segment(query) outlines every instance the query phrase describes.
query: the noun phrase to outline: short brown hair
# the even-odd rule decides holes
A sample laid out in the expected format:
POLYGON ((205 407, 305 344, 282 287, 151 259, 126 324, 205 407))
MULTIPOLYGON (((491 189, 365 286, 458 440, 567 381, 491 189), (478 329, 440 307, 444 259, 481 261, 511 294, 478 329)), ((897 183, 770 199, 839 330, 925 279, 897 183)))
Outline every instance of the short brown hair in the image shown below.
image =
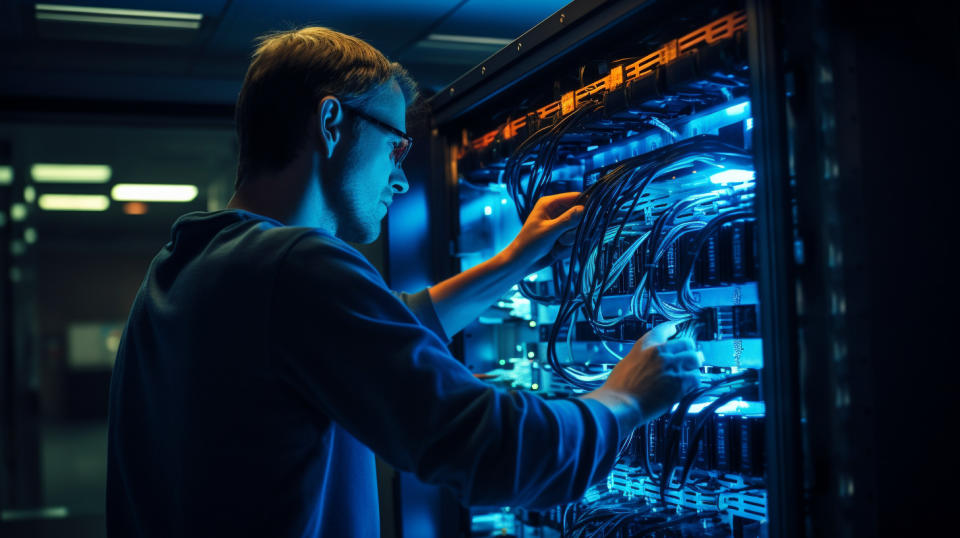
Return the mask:
POLYGON ((335 95, 347 104, 358 105, 371 96, 372 90, 391 80, 397 80, 409 106, 417 96, 416 85, 401 65, 390 61, 378 50, 363 40, 324 27, 308 27, 300 29, 269 34, 259 38, 237 102, 236 111, 236 125, 239 143, 237 186, 252 174, 279 170, 289 163, 301 149, 314 111, 319 100, 326 95, 335 95))

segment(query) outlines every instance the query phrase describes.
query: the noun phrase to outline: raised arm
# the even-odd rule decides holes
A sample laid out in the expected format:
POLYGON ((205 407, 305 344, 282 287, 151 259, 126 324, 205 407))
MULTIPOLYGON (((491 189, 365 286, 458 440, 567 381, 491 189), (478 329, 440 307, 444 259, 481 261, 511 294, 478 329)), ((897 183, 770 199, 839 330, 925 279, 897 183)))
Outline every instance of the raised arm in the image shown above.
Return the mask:
POLYGON ((352 248, 319 234, 307 236, 289 251, 274 283, 269 366, 265 379, 288 386, 293 399, 313 411, 318 426, 331 420, 398 469, 415 472, 423 481, 451 486, 467 504, 547 507, 580 497, 589 485, 606 477, 615 461, 619 442, 637 425, 658 416, 696 383, 696 356, 688 344, 673 342, 655 348, 668 334, 646 337, 617 365, 602 388, 580 398, 547 400, 526 391, 502 391, 476 380, 471 372, 451 355, 436 333, 423 325, 387 289, 377 271, 352 248))
POLYGON ((447 335, 452 336, 464 328, 508 290, 525 276, 546 266, 552 261, 551 254, 559 236, 579 223, 584 206, 573 205, 579 193, 571 192, 540 198, 517 236, 508 247, 489 260, 431 287, 429 292, 438 316, 447 335))

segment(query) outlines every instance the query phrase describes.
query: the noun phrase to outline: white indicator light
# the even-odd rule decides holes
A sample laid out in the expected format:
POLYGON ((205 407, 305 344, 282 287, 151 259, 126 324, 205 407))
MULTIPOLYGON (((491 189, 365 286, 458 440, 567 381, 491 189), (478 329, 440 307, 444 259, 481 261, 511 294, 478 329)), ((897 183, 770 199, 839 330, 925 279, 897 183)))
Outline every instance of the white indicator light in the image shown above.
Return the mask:
POLYGON ((535 383, 531 385, 531 389, 533 390, 537 390, 539 389, 539 385, 535 383))
POLYGON ((498 361, 500 365, 504 365, 506 364, 506 360, 502 359, 498 361))
POLYGON ((752 130, 753 128, 753 117, 748 117, 745 122, 746 126, 746 130, 752 130))
POLYGON ((492 215, 493 210, 491 206, 485 206, 484 209, 484 215, 488 215, 486 216, 492 215))
POLYGON ((725 185, 731 183, 740 183, 753 180, 755 176, 755 172, 751 170, 735 169, 730 169, 711 175, 710 179, 712 183, 725 185))
POLYGON ((506 198, 501 198, 501 202, 500 200, 501 205, 506 205, 508 203, 508 199, 506 198))
POLYGON ((533 358, 535 355, 536 354, 532 351, 531 351, 527 353, 527 357, 529 358, 533 358))
POLYGON ((738 115, 744 113, 749 105, 749 102, 744 102, 737 105, 732 106, 726 109, 726 114, 732 116, 738 115))
POLYGON ((532 328, 536 327, 537 326, 537 322, 532 320, 529 322, 529 326, 532 328))

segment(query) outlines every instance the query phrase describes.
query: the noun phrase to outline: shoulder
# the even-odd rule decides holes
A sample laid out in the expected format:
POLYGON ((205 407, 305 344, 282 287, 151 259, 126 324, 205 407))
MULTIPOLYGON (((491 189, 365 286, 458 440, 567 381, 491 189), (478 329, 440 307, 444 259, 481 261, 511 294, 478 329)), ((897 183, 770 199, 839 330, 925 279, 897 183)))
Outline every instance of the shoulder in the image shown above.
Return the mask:
POLYGON ((378 271, 355 249, 348 244, 322 231, 309 230, 304 232, 282 258, 273 289, 274 316, 282 334, 295 335, 297 339, 307 335, 315 336, 321 330, 329 335, 361 333, 383 335, 387 332, 418 326, 416 317, 388 288, 378 271))
POLYGON ((379 273, 361 253, 347 243, 321 230, 305 228, 295 229, 296 237, 281 259, 281 284, 287 279, 298 282, 309 281, 317 285, 327 285, 338 289, 354 286, 382 288, 384 292, 388 292, 384 281, 379 273))

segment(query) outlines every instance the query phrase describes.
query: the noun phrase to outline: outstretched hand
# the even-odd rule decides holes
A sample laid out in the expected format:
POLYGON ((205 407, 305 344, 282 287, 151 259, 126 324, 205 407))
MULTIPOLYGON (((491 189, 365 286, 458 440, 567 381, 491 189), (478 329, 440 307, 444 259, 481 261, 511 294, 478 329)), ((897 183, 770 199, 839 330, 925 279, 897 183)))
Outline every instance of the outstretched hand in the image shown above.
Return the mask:
POLYGON ((548 266, 570 252, 570 245, 560 245, 557 241, 563 233, 575 229, 581 220, 584 207, 577 204, 580 192, 569 192, 539 198, 517 236, 506 250, 514 262, 528 268, 526 274, 535 272, 548 266))
POLYGON ((602 388, 633 396, 645 421, 656 418, 668 411, 683 395, 699 386, 700 367, 702 358, 693 341, 688 338, 667 341, 675 332, 674 323, 668 322, 655 327, 636 342, 630 352, 616 365, 602 388))

